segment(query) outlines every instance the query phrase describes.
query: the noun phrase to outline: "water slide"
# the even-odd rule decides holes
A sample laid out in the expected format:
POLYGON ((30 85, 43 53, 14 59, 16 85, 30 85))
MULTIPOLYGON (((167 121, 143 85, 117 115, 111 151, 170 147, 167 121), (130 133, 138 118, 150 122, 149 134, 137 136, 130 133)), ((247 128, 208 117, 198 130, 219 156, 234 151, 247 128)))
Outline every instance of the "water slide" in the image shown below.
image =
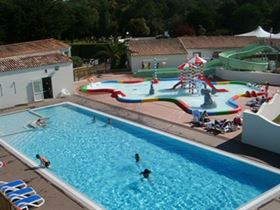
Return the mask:
POLYGON ((172 88, 172 89, 176 89, 177 87, 178 86, 183 84, 182 80, 181 82, 180 80, 179 82, 175 84, 172 88))
MULTIPOLYGON (((256 61, 250 60, 245 60, 245 59, 261 53, 270 52, 276 52, 276 50, 269 46, 265 45, 261 45, 253 44, 254 45, 249 45, 243 48, 236 50, 226 51, 219 54, 219 60, 222 65, 229 69, 245 70, 256 71, 266 71, 268 68, 269 63, 266 61, 254 60, 256 61)), ((208 66, 211 66, 211 62, 209 62, 208 66)))
POLYGON ((225 89, 218 89, 213 85, 209 79, 203 76, 199 76, 199 79, 205 82, 210 88, 215 90, 217 92, 229 92, 225 89))

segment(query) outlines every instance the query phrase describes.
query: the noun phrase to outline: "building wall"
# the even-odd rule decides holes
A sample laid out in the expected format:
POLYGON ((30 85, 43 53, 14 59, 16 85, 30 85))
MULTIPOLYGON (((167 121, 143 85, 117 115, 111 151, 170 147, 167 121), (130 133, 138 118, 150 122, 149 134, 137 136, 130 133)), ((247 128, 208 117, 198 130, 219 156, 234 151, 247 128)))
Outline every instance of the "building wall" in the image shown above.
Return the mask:
POLYGON ((256 72, 240 71, 236 71, 221 69, 216 69, 215 73, 217 77, 219 77, 222 79, 226 80, 230 80, 245 81, 263 84, 263 83, 268 82, 272 85, 280 85, 280 74, 271 73, 261 72, 256 72))
POLYGON ((72 63, 66 63, 64 64, 50 65, 48 66, 29 69, 17 71, 12 71, 8 72, 0 73, 0 109, 16 105, 30 102, 34 101, 32 85, 32 81, 40 79, 46 77, 51 77, 52 81, 53 97, 59 97, 60 92, 64 88, 68 90, 72 95, 74 91, 73 78, 73 68, 72 63), (60 69, 55 70, 58 65, 60 69), (47 70, 47 72, 44 71, 47 70))
POLYGON ((187 49, 188 54, 187 55, 187 59, 191 59, 194 55, 195 54, 199 54, 199 56, 205 59, 209 59, 210 60, 213 56, 214 53, 216 53, 216 54, 221 52, 229 50, 230 49, 225 48, 221 48, 217 49, 215 48, 211 48, 213 49, 187 49))
POLYGON ((279 139, 280 133, 280 125, 272 122, 280 113, 280 106, 279 108, 280 100, 280 95, 276 94, 271 102, 263 104, 261 108, 258 113, 253 113, 248 110, 244 111, 243 116, 243 121, 242 142, 248 144, 264 149, 280 154, 280 143, 279 139))
POLYGON ((131 56, 129 59, 132 72, 134 72, 140 69, 142 69, 142 62, 143 60, 145 64, 149 62, 151 63, 151 68, 153 68, 153 60, 154 58, 158 59, 159 67, 160 68, 175 68, 179 65, 186 61, 186 55, 184 54, 178 54, 176 55, 170 55, 152 56, 131 56), (165 62, 165 64, 162 63, 165 62))

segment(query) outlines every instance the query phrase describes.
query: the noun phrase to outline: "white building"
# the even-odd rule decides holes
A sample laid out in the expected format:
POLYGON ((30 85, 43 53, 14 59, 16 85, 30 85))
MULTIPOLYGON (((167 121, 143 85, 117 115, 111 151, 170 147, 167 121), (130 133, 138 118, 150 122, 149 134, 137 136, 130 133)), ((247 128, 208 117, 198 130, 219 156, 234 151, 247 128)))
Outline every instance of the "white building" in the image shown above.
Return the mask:
POLYGON ((185 37, 171 38, 165 39, 147 38, 143 39, 139 38, 132 39, 128 42, 129 50, 129 56, 128 54, 130 68, 134 72, 140 69, 146 68, 145 69, 149 68, 149 63, 152 64, 155 57, 159 62, 159 68, 175 68, 187 60, 191 58, 196 54, 206 59, 210 59, 214 57, 218 57, 218 53, 223 51, 232 49, 241 48, 249 44, 258 43, 258 39, 255 37, 246 37, 224 36, 205 36, 191 37, 183 36, 185 37))
POLYGON ((133 73, 140 69, 152 69, 154 64, 154 58, 158 64, 158 68, 173 68, 177 66, 183 62, 186 58, 186 52, 181 43, 179 39, 175 38, 164 39, 148 38, 138 38, 140 39, 134 38, 136 39, 132 39, 128 42, 129 48, 129 53, 128 58, 130 67, 133 73))
POLYGON ((73 93, 73 69, 72 60, 68 57, 71 55, 70 50, 70 46, 54 39, 45 39, 47 40, 42 40, 20 43, 5 45, 0 45, 0 109, 17 105, 45 99, 59 97, 62 90, 71 94, 73 93))

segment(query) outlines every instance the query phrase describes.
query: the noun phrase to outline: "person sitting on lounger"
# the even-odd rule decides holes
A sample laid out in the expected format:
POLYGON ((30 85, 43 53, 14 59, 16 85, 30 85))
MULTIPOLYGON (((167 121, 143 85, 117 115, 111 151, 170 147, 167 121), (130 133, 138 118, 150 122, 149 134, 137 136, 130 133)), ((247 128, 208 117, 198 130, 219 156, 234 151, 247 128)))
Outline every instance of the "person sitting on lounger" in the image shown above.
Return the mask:
POLYGON ((262 104, 267 101, 266 97, 264 96, 262 96, 260 102, 262 104))
POLYGON ((43 167, 48 168, 50 165, 51 164, 49 160, 45 157, 41 155, 37 154, 36 153, 36 158, 40 160, 40 167, 43 167))
POLYGON ((208 118, 208 114, 206 110, 201 114, 199 121, 203 122, 201 123, 208 122, 211 120, 208 118))

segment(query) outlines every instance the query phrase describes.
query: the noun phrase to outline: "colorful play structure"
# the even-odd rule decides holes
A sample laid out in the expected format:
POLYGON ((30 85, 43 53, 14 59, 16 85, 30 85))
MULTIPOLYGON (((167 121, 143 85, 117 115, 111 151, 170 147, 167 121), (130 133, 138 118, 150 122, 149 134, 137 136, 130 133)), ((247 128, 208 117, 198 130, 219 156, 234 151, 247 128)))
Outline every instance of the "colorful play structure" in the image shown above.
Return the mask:
MULTIPOLYGON (((108 87, 111 85, 114 86, 114 84, 121 84, 126 85, 124 84, 135 85, 141 85, 148 82, 149 84, 152 82, 141 80, 143 81, 138 80, 132 81, 123 81, 112 80, 108 81, 99 82, 95 84, 91 84, 85 85, 80 88, 83 93, 91 94, 104 92, 107 93, 111 93, 111 97, 114 98, 120 102, 127 103, 141 103, 161 101, 171 102, 176 104, 178 106, 184 111, 192 115, 193 109, 183 100, 178 98, 160 97, 161 96, 156 97, 152 97, 144 98, 130 98, 123 92, 117 89, 112 88, 108 87)), ((241 110, 241 106, 236 101, 241 97, 254 97, 262 95, 265 95, 265 93, 262 89, 254 88, 254 90, 248 91, 231 97, 224 102, 232 108, 228 110, 211 111, 211 108, 209 109, 201 107, 201 112, 206 109, 209 116, 218 115, 223 115, 237 113, 241 110)), ((210 83, 215 87, 215 85, 225 85, 230 84, 247 86, 247 82, 235 81, 225 81, 221 82, 214 82, 210 83)), ((174 81, 173 79, 169 81, 174 81)))
POLYGON ((204 62, 191 62, 189 61, 180 65, 178 68, 181 72, 178 78, 159 80, 155 77, 151 80, 146 81, 141 79, 126 81, 119 81, 113 80, 94 83, 93 81, 89 81, 89 84, 81 87, 81 91, 85 93, 91 93, 104 92, 111 93, 111 97, 112 97, 121 102, 128 103, 139 103, 161 101, 165 101, 174 103, 187 113, 192 114, 194 109, 202 111, 207 110, 208 115, 220 115, 237 113, 241 110, 241 106, 236 101, 241 97, 255 97, 261 95, 265 95, 265 91, 254 85, 244 82, 236 81, 210 82, 203 74, 203 68, 204 62), (230 108, 228 109, 212 111, 217 106, 211 95, 215 95, 215 97, 222 96, 222 94, 229 94, 229 91, 223 88, 216 88, 217 85, 229 85, 227 84, 236 85, 241 85, 246 86, 247 90, 239 94, 236 94, 232 96, 224 101, 230 108), (187 104, 188 99, 193 98, 200 98, 201 102, 200 107, 192 107, 187 104), (142 91, 139 95, 128 96, 133 92, 142 91), (163 82, 164 84, 173 85, 170 87, 162 87, 163 82), (146 91, 146 94, 143 94, 143 87, 146 91), (123 84, 124 90, 119 84, 123 84), (210 86, 210 89, 206 88, 210 86))

